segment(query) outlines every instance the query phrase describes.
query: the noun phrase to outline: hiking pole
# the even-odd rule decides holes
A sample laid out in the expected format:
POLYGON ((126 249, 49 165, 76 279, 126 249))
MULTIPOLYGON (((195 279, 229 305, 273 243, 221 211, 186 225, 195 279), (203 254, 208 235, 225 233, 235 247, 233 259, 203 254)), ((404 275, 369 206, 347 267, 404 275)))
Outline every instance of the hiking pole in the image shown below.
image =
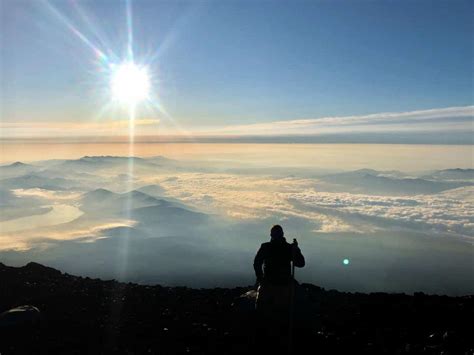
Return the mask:
POLYGON ((295 255, 295 248, 297 244, 296 239, 293 239, 292 249, 291 266, 290 292, 290 296, 289 319, 288 350, 288 354, 292 354, 293 332, 293 324, 294 310, 295 276, 295 267, 294 263, 295 255))

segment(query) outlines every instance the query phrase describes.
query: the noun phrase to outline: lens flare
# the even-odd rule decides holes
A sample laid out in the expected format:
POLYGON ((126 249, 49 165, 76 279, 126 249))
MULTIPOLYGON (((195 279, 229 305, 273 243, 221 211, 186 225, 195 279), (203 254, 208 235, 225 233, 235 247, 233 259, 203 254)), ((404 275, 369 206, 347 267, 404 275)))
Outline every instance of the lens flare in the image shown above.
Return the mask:
POLYGON ((111 83, 110 83, 112 95, 114 99, 121 103, 129 105, 134 105, 149 98, 150 86, 150 78, 146 67, 141 67, 132 62, 128 62, 118 65, 112 72, 111 83))
POLYGON ((349 265, 350 262, 349 259, 344 259, 343 262, 344 265, 349 265))

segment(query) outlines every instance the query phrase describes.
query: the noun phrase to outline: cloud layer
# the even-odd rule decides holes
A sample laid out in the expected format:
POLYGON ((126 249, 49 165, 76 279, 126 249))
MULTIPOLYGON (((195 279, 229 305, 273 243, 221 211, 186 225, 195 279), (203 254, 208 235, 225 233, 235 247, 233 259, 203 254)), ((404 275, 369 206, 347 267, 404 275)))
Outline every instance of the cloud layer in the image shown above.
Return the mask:
POLYGON ((204 161, 177 161, 161 157, 133 159, 135 169, 130 169, 130 159, 124 157, 98 156, 71 160, 38 161, 29 165, 18 163, 0 167, 0 173, 9 177, 1 179, 0 222, 0 256, 5 262, 16 264, 34 260, 55 266, 70 273, 139 282, 154 282, 202 287, 247 284, 252 281, 251 262, 258 244, 267 240, 269 226, 282 223, 289 238, 298 237, 310 266, 300 273, 302 280, 333 288, 375 291, 381 290, 447 292, 467 295, 472 289, 472 246, 474 239, 474 169, 451 169, 409 176, 417 183, 406 185, 407 174, 399 171, 364 170, 333 172, 272 168, 260 169, 253 165, 236 167, 236 160, 221 161, 217 166, 204 161), (378 176, 390 177, 390 184, 379 184, 376 191, 359 187, 375 185, 378 176), (351 258, 350 270, 341 265, 344 258, 351 258), (425 188, 435 183, 444 182, 435 190, 425 188), (347 283, 348 271, 356 284, 347 283), (439 283, 439 279, 450 280, 449 284, 439 283), (412 277, 406 278, 407 269, 412 277))
MULTIPOLYGON (((340 142, 347 141, 347 135, 359 134, 368 134, 361 141, 371 142, 374 135, 382 133, 412 134, 408 141, 426 143, 426 138, 419 133, 436 133, 451 134, 449 142, 456 143, 456 134, 460 134, 458 141, 465 145, 466 141, 472 142, 464 136, 466 132, 472 132, 473 126, 474 106, 463 106, 401 112, 388 112, 362 115, 336 116, 255 123, 242 125, 222 125, 210 127, 200 125, 180 126, 179 119, 137 118, 134 123, 137 140, 176 141, 215 141, 246 137, 299 136, 332 135, 336 134, 343 135, 335 140, 340 142)), ((108 119, 99 121, 83 120, 70 121, 66 120, 48 121, 34 121, 0 122, 0 128, 2 132, 2 138, 35 138, 60 137, 64 138, 83 137, 90 139, 94 137, 115 137, 119 139, 128 135, 129 120, 112 120, 108 119)), ((390 142, 397 137, 388 137, 390 142)), ((431 137, 432 142, 436 141, 435 137, 431 137)), ((403 137, 398 140, 404 142, 403 137)))
POLYGON ((313 179, 284 178, 278 179, 270 177, 239 176, 228 174, 216 174, 192 173, 155 180, 166 190, 169 195, 212 213, 218 213, 225 216, 245 220, 256 220, 268 218, 285 219, 295 218, 304 219, 313 225, 313 232, 350 232, 362 233, 379 230, 405 229, 409 230, 451 234, 469 237, 474 237, 474 204, 470 195, 474 193, 474 187, 465 187, 434 195, 418 195, 401 197, 379 196, 342 192, 330 192, 318 191, 318 188, 324 188, 325 184, 313 179))
POLYGON ((405 131, 422 130, 437 131, 449 129, 452 130, 472 129, 472 125, 474 114, 474 106, 465 106, 403 112, 391 112, 362 115, 340 116, 333 116, 310 119, 301 119, 232 126, 221 128, 216 128, 213 132, 221 134, 268 135, 307 134, 355 132, 405 131))

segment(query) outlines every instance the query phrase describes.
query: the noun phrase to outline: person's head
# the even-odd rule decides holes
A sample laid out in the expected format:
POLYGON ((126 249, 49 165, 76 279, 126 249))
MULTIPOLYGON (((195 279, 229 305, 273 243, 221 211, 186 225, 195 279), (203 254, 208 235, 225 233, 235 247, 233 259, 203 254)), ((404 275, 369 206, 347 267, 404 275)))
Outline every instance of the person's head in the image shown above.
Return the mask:
POLYGON ((274 225, 271 229, 270 235, 272 240, 282 240, 284 236, 283 228, 279 225, 274 225))

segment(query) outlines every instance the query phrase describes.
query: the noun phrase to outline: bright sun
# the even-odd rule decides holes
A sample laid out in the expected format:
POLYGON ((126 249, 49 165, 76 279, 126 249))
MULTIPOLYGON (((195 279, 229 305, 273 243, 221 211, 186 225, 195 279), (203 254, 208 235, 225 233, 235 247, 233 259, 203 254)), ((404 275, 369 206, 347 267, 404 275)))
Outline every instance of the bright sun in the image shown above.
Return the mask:
POLYGON ((118 66, 113 70, 111 80, 111 89, 113 98, 121 103, 129 105, 134 105, 148 98, 150 87, 150 78, 146 67, 140 67, 131 61, 118 66))

